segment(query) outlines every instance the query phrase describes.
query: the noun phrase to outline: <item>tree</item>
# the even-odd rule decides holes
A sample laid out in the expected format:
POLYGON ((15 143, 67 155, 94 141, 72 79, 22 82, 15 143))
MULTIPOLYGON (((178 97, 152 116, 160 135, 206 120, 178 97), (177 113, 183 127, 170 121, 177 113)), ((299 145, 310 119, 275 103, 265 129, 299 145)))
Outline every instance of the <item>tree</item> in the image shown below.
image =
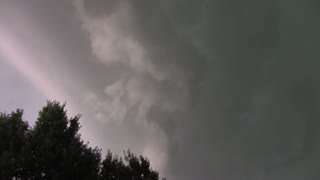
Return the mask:
POLYGON ((124 179, 128 179, 130 175, 129 170, 129 169, 124 163, 122 158, 120 156, 120 159, 117 155, 113 155, 109 150, 105 158, 102 162, 102 165, 100 175, 100 179, 105 180, 113 180, 124 179))
POLYGON ((23 111, 20 109, 10 114, 0 113, 0 179, 50 179, 68 179, 87 180, 91 179, 120 180, 159 180, 158 172, 152 170, 148 159, 141 156, 138 157, 129 151, 124 152, 124 159, 113 154, 109 151, 102 162, 101 155, 101 150, 95 146, 95 148, 89 147, 88 143, 84 143, 79 132, 81 127, 79 123, 80 115, 68 118, 65 108, 65 103, 61 104, 56 101, 48 101, 40 112, 34 127, 29 127, 27 122, 22 120, 23 111))
POLYGON ((120 156, 120 159, 117 155, 113 155, 109 150, 105 158, 102 163, 101 173, 100 174, 100 178, 104 180, 120 180, 124 179, 133 180, 158 180, 159 176, 158 172, 152 170, 150 166, 150 163, 148 159, 142 156, 137 157, 129 150, 128 150, 124 152, 124 161, 120 156))
POLYGON ((19 109, 18 110, 9 114, 4 113, 0 113, 0 167, 1 179, 11 179, 14 177, 20 177, 22 173, 23 168, 24 154, 24 150, 26 142, 26 135, 28 128, 28 123, 22 120, 23 110, 19 109))
POLYGON ((71 179, 96 179, 99 171, 100 159, 100 150, 97 148, 91 148, 81 140, 79 132, 80 127, 79 123, 80 115, 74 117, 69 119, 66 114, 65 105, 55 101, 53 102, 48 102, 46 106, 39 112, 39 116, 34 128, 30 130, 30 144, 32 168, 31 169, 32 173, 35 178, 54 179, 64 179, 62 178, 71 179))

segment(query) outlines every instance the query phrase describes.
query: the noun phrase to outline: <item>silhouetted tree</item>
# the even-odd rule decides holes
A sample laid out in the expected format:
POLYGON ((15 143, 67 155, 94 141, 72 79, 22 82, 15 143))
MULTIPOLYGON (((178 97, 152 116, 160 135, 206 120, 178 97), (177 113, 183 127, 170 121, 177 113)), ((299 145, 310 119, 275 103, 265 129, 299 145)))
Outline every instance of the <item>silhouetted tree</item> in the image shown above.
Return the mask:
POLYGON ((124 161, 120 156, 120 158, 116 155, 114 155, 109 151, 102 163, 101 173, 100 174, 100 178, 104 180, 120 180, 124 179, 133 180, 158 180, 159 176, 158 172, 152 170, 150 166, 150 163, 148 159, 142 156, 137 157, 129 150, 124 152, 124 161))
POLYGON ((23 111, 19 109, 11 114, 0 113, 0 179, 50 179, 66 179, 89 180, 93 179, 114 180, 159 180, 158 172, 152 170, 148 159, 141 156, 138 157, 129 151, 124 152, 124 159, 112 154, 109 150, 102 162, 101 157, 101 150, 96 147, 92 148, 88 146, 88 143, 84 143, 79 133, 80 126, 79 122, 80 114, 68 119, 64 104, 54 101, 48 101, 40 112, 34 127, 29 127, 27 122, 22 120, 23 111))
POLYGON ((128 179, 130 175, 129 167, 126 166, 123 161, 121 157, 116 156, 118 155, 113 155, 109 150, 105 158, 102 162, 102 165, 100 175, 100 179, 105 180, 113 180, 124 179, 128 179))
POLYGON ((19 109, 17 111, 10 114, 0 113, 0 170, 1 176, 0 174, 1 179, 11 179, 14 177, 20 177, 23 169, 24 148, 27 140, 26 135, 28 128, 28 123, 22 120, 23 110, 19 109))
POLYGON ((33 177, 37 178, 52 179, 96 179, 99 171, 100 159, 100 150, 96 148, 92 149, 88 145, 83 143, 78 132, 80 128, 79 121, 80 116, 78 115, 72 118, 68 119, 65 108, 65 104, 60 105, 58 102, 48 102, 46 106, 39 112, 39 116, 37 120, 34 128, 30 130, 30 144, 32 168, 31 169, 33 177))

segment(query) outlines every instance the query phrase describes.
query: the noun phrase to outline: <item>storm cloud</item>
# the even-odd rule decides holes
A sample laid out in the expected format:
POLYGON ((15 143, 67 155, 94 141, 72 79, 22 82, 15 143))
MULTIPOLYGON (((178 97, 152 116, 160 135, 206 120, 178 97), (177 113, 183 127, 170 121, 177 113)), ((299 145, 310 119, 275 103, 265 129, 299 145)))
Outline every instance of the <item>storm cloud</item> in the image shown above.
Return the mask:
MULTIPOLYGON (((316 9, 307 9, 317 5, 310 1, 306 2, 298 1, 209 1, 144 1, 85 1, 78 7, 84 28, 89 33, 93 53, 107 66, 117 63, 122 65, 125 73, 113 84, 107 87, 105 92, 111 99, 104 102, 105 108, 114 112, 117 120, 124 118, 131 107, 138 108, 138 119, 144 119, 149 123, 154 123, 165 132, 167 141, 166 151, 169 161, 165 166, 168 174, 177 179, 277 179, 279 175, 272 175, 280 172, 282 178, 293 179, 287 168, 308 163, 305 159, 315 147, 316 126, 318 99, 315 60, 317 56, 315 43, 319 43, 314 29, 319 29, 319 25, 311 24, 317 20, 316 9)), ((113 113, 104 110, 108 115, 113 113)))
MULTIPOLYGON (((47 29, 40 31, 48 33, 37 38, 55 39, 53 47, 63 44, 65 48, 50 50, 51 54, 60 54, 54 64, 48 59, 39 65, 38 71, 53 64, 58 67, 65 67, 53 77, 40 73, 46 79, 56 86, 63 86, 65 94, 58 97, 64 98, 83 113, 85 130, 83 134, 100 146, 114 146, 117 152, 124 148, 131 148, 134 152, 143 153, 151 159, 151 165, 169 179, 212 179, 231 180, 235 179, 256 180, 262 179, 283 180, 318 179, 320 175, 317 169, 319 165, 319 113, 319 67, 320 27, 319 14, 320 4, 313 0, 268 0, 214 0, 210 1, 204 0, 193 1, 189 0, 74 0, 61 3, 51 3, 52 12, 45 15, 43 20, 35 20, 27 26, 34 30, 45 25, 35 22, 57 22, 55 31, 47 29), (58 81, 68 73, 73 78, 58 81), (65 16, 69 19, 59 20, 54 16, 65 16)), ((45 3, 33 0, 39 9, 49 9, 45 3)))

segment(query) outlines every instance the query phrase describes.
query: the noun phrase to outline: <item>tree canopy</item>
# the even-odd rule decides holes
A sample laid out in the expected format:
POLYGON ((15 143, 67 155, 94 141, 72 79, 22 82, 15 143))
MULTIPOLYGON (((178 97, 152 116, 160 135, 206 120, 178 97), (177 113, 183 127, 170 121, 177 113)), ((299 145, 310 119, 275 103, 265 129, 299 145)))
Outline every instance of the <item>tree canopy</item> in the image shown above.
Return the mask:
POLYGON ((97 147, 93 148, 83 141, 79 132, 80 126, 79 120, 80 115, 69 118, 67 116, 65 105, 55 101, 48 101, 46 105, 40 111, 34 127, 29 126, 27 122, 23 120, 23 110, 19 109, 8 114, 7 112, 0 113, 0 179, 46 179, 50 180, 61 179, 92 180, 96 179, 105 180, 159 180, 159 173, 150 167, 150 161, 146 157, 134 155, 130 150, 124 151, 124 157, 116 155, 109 151, 106 156, 102 159, 101 150, 97 147))

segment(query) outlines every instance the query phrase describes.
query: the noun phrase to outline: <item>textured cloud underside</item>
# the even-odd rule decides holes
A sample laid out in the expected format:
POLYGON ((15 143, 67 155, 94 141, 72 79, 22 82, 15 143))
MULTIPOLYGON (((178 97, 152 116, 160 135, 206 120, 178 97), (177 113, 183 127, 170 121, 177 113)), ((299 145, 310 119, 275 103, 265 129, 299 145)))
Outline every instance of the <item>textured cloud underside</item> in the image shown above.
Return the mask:
POLYGON ((319 27, 317 12, 314 6, 320 7, 315 1, 268 1, 264 0, 254 1, 219 0, 211 1, 165 1, 145 0, 131 1, 127 0, 119 1, 80 1, 75 1, 75 6, 84 31, 88 33, 92 51, 98 62, 107 67, 119 68, 121 73, 113 79, 113 83, 107 84, 101 95, 90 91, 85 99, 94 109, 97 119, 107 122, 119 123, 131 120, 151 129, 150 136, 146 141, 148 153, 161 154, 171 161, 161 161, 163 169, 170 177, 178 179, 303 179, 304 175, 319 177, 317 173, 306 167, 317 162, 307 157, 314 155, 318 147, 315 143, 318 136, 317 129, 318 86, 316 60, 318 56, 319 38, 317 34, 319 27), (296 178, 290 172, 297 170, 296 178))

